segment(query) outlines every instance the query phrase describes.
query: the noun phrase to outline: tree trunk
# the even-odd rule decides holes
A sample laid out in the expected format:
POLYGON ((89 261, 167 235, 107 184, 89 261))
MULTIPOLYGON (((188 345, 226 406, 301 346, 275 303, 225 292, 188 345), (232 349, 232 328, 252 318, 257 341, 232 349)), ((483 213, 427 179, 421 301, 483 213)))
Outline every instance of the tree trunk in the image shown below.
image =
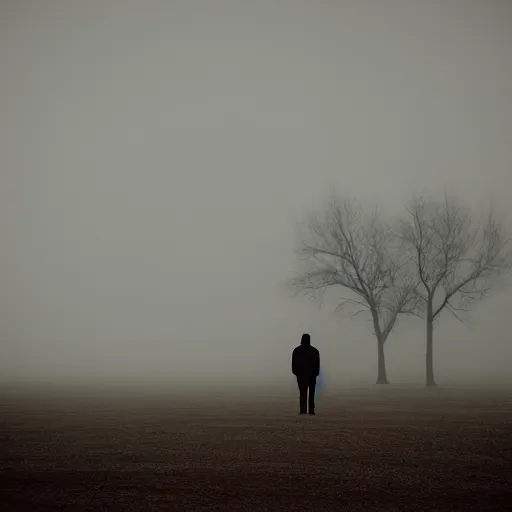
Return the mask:
POLYGON ((378 312, 374 309, 371 310, 372 316, 376 339, 377 339, 378 357, 378 369, 377 384, 388 384, 385 361, 384 345, 386 338, 384 337, 380 327, 378 312))
POLYGON ((426 333, 427 337, 426 344, 426 386, 431 387, 435 387, 436 383, 434 378, 433 357, 433 319, 432 302, 433 301, 429 300, 427 310, 427 316, 426 333))
POLYGON ((384 341, 379 337, 377 341, 378 349, 378 371, 377 384, 388 384, 386 369, 385 360, 384 345, 384 341))

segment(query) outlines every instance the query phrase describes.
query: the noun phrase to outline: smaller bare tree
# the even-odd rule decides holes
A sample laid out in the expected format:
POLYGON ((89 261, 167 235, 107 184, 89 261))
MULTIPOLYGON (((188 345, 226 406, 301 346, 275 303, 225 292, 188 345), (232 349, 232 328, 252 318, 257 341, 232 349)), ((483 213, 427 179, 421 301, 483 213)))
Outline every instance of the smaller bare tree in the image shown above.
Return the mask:
POLYGON ((418 306, 418 297, 415 291, 415 276, 407 274, 407 261, 399 247, 395 247, 396 240, 388 226, 377 211, 369 216, 352 201, 335 196, 322 215, 311 214, 297 252, 302 268, 300 272, 287 282, 294 292, 315 296, 324 293, 327 289, 338 287, 344 288, 348 295, 341 299, 338 309, 353 305, 351 316, 365 311, 370 313, 377 341, 378 367, 377 384, 388 384, 384 351, 384 345, 396 323, 399 314, 414 314, 418 306))
POLYGON ((496 280, 511 268, 512 260, 502 223, 498 220, 492 208, 479 221, 475 221, 470 211, 462 206, 456 198, 445 195, 444 200, 439 203, 421 196, 416 198, 407 206, 408 218, 401 221, 400 230, 401 239, 407 246, 414 261, 419 282, 418 293, 424 307, 426 323, 426 386, 435 386, 433 358, 433 325, 445 308, 461 321, 464 321, 458 313, 469 311, 471 304, 486 297, 492 286, 496 284, 496 280))

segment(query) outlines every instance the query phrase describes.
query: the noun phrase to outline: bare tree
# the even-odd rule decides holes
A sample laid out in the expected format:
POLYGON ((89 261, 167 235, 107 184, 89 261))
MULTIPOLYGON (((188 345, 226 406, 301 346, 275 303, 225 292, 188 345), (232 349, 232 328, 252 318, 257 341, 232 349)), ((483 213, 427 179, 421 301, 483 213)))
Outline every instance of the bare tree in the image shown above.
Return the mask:
POLYGON ((445 194, 444 200, 439 203, 421 196, 416 198, 406 207, 408 215, 400 224, 400 235, 403 242, 407 245, 414 260, 418 279, 421 284, 418 288, 419 297, 423 303, 426 322, 426 386, 435 386, 433 362, 433 331, 434 323, 445 308, 461 321, 460 312, 469 311, 471 304, 485 298, 498 277, 502 275, 511 268, 512 259, 502 223, 498 221, 492 208, 480 219, 476 220, 468 209, 463 207, 456 199, 445 194))
POLYGON ((392 232, 376 211, 368 215, 351 200, 334 197, 322 215, 311 214, 297 252, 302 268, 299 273, 287 282, 296 293, 312 295, 323 294, 328 289, 338 287, 344 288, 347 294, 339 303, 338 310, 352 305, 352 316, 364 312, 370 313, 377 341, 378 367, 377 384, 388 384, 384 352, 384 345, 397 320, 398 315, 402 313, 415 313, 418 305, 418 297, 415 291, 415 276, 406 274, 407 261, 403 256, 404 252, 397 247, 392 232))

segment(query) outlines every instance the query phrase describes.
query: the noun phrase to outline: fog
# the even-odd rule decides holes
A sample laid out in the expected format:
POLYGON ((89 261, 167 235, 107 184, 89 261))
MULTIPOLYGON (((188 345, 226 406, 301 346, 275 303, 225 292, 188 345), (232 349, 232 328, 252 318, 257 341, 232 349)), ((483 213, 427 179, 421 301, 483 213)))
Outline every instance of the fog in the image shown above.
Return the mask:
MULTIPOLYGON (((311 332, 313 345, 320 349, 326 382, 372 384, 376 376, 376 345, 369 319, 333 313, 335 302, 321 304, 291 297, 283 282, 296 270, 294 224, 325 201, 332 189, 394 212, 418 190, 450 190, 477 210, 492 201, 512 227, 512 94, 512 4, 506 0, 267 1, 45 0, 2 0, 0 7, 0 236, 2 250, 0 262, 0 377, 4 381, 90 381, 267 384, 291 382, 290 354, 303 332, 311 332)), ((474 380, 482 384, 506 379, 512 358, 509 324, 511 290, 502 289, 478 306, 465 326, 445 313, 435 331, 435 377, 441 386, 474 380)), ((424 384, 425 327, 419 319, 402 319, 385 346, 390 382, 424 384)))

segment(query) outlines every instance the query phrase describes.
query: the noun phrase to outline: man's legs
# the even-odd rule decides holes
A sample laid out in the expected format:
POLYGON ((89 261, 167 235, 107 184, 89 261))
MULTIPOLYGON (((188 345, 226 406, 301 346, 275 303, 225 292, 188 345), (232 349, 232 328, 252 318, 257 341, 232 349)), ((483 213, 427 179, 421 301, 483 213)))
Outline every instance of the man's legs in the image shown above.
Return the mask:
POLYGON ((300 397, 300 413, 302 414, 306 414, 307 412, 307 399, 308 381, 302 378, 298 378, 297 380, 299 389, 300 397))
POLYGON ((316 381, 316 377, 312 377, 309 382, 308 384, 309 392, 309 414, 314 415, 315 413, 315 399, 316 381))

